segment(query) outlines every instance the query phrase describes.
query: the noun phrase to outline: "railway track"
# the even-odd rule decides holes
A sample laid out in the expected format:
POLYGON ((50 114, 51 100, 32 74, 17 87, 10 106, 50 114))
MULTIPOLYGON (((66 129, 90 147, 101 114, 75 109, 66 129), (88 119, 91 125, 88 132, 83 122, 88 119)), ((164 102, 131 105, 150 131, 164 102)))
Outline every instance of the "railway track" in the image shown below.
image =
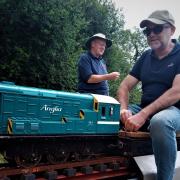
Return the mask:
POLYGON ((87 160, 79 162, 72 162, 64 163, 53 165, 42 164, 38 166, 34 167, 25 168, 15 167, 16 168, 10 167, 1 167, 0 172, 0 180, 50 180, 59 179, 66 180, 64 179, 76 180, 76 179, 80 180, 84 180, 107 179, 111 179, 119 177, 121 177, 121 179, 126 179, 131 178, 137 176, 137 170, 129 166, 129 159, 124 157, 117 157, 112 156, 114 157, 104 157, 98 158, 94 160, 87 160))

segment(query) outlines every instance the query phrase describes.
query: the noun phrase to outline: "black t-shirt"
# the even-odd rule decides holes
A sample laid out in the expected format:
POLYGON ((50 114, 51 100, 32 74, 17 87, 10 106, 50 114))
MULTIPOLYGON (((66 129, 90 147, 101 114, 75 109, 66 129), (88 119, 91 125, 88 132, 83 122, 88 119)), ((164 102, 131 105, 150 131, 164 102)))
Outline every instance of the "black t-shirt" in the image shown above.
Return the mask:
MULTIPOLYGON (((141 100, 141 107, 145 107, 151 103, 159 97, 166 91, 173 86, 172 85, 174 79, 177 74, 180 74, 180 44, 178 43, 174 40, 172 40, 175 44, 174 48, 167 56, 160 60, 156 57, 153 50, 148 50, 145 52, 143 54, 133 67, 130 73, 133 77, 137 78, 138 80, 142 82, 142 92, 143 92, 141 100)), ((174 105, 179 108, 180 108, 180 101, 179 101, 174 105)))
POLYGON ((97 83, 87 83, 87 82, 91 75, 100 75, 107 74, 107 71, 106 66, 103 59, 94 57, 90 52, 88 52, 86 53, 81 55, 81 56, 78 63, 78 91, 84 93, 93 93, 97 94, 108 95, 109 93, 109 89, 107 80, 97 83))

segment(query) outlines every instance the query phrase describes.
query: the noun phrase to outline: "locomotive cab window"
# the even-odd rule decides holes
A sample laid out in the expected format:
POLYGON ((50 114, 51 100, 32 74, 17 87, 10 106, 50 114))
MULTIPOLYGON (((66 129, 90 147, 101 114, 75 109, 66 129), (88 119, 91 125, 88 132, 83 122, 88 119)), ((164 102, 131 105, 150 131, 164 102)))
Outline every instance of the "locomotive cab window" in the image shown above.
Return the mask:
POLYGON ((105 107, 102 107, 101 116, 105 116, 105 111, 106 111, 105 107))
POLYGON ((113 115, 113 111, 114 111, 113 107, 110 107, 109 110, 109 115, 112 116, 113 115))

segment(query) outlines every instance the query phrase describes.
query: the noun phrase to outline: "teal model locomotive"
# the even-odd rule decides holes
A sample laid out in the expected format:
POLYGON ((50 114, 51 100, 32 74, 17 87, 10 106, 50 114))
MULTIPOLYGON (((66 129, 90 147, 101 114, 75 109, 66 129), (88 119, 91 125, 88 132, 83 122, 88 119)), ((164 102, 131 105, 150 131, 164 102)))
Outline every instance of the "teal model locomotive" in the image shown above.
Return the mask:
POLYGON ((76 160, 80 158, 94 155, 108 150, 108 147, 117 140, 117 136, 119 128, 119 116, 120 106, 117 100, 112 97, 94 94, 87 94, 73 93, 51 90, 18 86, 10 82, 0 82, 0 131, 1 145, 0 149, 5 155, 6 159, 10 160, 14 159, 19 165, 36 164, 45 156, 51 163, 55 163, 58 161, 65 161, 69 158, 76 160))
POLYGON ((33 134, 37 135, 41 135, 62 134, 113 134, 118 132, 119 126, 119 103, 112 97, 93 94, 84 94, 63 92, 59 91, 25 87, 19 86, 9 83, 0 83, 1 110, 0 117, 1 117, 0 124, 0 134, 11 134, 16 135, 18 134, 29 135, 33 134))

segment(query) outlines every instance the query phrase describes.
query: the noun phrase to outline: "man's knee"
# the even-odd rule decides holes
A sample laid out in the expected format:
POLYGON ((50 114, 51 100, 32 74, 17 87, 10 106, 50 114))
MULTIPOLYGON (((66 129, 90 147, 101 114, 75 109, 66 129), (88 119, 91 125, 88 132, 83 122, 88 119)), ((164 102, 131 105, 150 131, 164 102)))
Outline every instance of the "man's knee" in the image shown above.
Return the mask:
POLYGON ((180 117, 179 110, 176 109, 178 108, 176 108, 172 106, 173 107, 170 107, 157 113, 151 118, 150 123, 150 129, 158 129, 162 131, 165 128, 170 128, 175 130, 180 123, 179 122, 180 117))
POLYGON ((150 122, 150 126, 149 126, 151 137, 153 137, 153 136, 157 138, 159 137, 160 138, 165 137, 165 134, 168 133, 169 129, 173 129, 172 123, 170 117, 166 117, 168 116, 165 114, 162 113, 164 112, 160 112, 156 114, 151 118, 150 122))
POLYGON ((159 129, 163 128, 164 125, 165 127, 166 122, 165 124, 166 119, 165 121, 166 116, 165 118, 161 113, 158 113, 156 114, 151 118, 150 123, 150 129, 159 129))

